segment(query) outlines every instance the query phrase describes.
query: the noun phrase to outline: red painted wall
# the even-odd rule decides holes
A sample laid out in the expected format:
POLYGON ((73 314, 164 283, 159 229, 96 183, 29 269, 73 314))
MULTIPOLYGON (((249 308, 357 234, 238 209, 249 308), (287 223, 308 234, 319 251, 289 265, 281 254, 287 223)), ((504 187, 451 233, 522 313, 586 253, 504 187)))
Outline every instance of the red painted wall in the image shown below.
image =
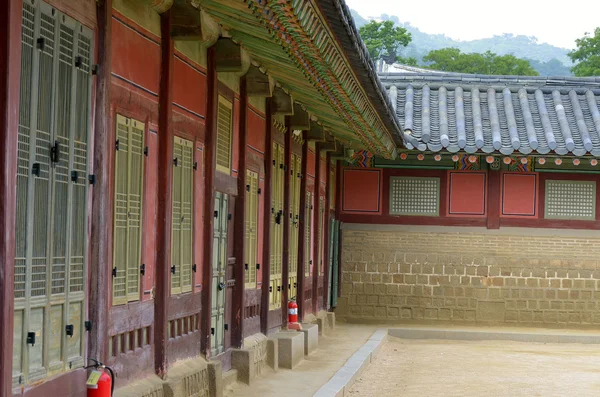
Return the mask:
POLYGON ((537 203, 538 199, 538 174, 528 174, 504 173, 502 176, 502 195, 500 216, 509 217, 537 217, 538 213, 537 203))
POLYGON ((253 108, 249 106, 248 113, 248 131, 247 144, 250 150, 254 150, 255 152, 260 154, 264 156, 265 148, 265 141, 266 123, 265 116, 253 108))
POLYGON ((379 214, 381 211, 381 182, 383 171, 379 169, 343 168, 342 173, 343 180, 342 197, 342 212, 379 214))
POLYGON ((487 207, 487 174, 485 171, 481 172, 472 172, 450 171, 448 176, 449 180, 448 187, 448 210, 447 214, 450 216, 485 216, 487 207))
POLYGON ((316 166, 316 158, 315 153, 311 150, 309 148, 308 152, 307 161, 307 172, 309 177, 315 178, 316 166))
MULTIPOLYGON (((341 211, 339 217, 340 221, 348 223, 423 225, 462 226, 470 226, 487 227, 487 216, 461 215, 447 216, 449 201, 448 197, 449 187, 449 171, 441 170, 395 169, 383 169, 382 188, 382 209, 381 214, 350 213, 341 211), (389 215, 389 200, 390 176, 434 177, 440 179, 440 190, 439 217, 429 216, 403 216, 389 215)), ((537 173, 537 194, 535 199, 538 217, 519 216, 515 217, 501 216, 498 223, 502 227, 528 227, 551 228, 580 229, 600 230, 600 175, 590 174, 544 173, 537 173), (558 220, 544 219, 544 210, 545 184, 546 180, 581 180, 596 181, 597 186, 596 205, 596 221, 566 220, 558 220)), ((497 190, 502 197, 502 178, 496 178, 499 185, 497 190)), ((488 178, 486 184, 488 192, 494 178, 488 178)), ((342 183, 340 194, 344 197, 343 172, 342 168, 342 183)), ((507 173, 501 175, 532 175, 521 173, 507 173)), ((526 208, 525 202, 530 203, 529 199, 517 205, 526 208)), ((502 205, 501 196, 496 200, 498 207, 502 205)), ((465 189, 473 189, 467 185, 465 189)), ((514 197, 513 191, 509 196, 514 197)))
POLYGON ((173 91, 173 102, 179 110, 204 118, 206 114, 206 73, 199 66, 188 62, 181 57, 176 56, 174 60, 173 91))
POLYGON ((115 11, 113 14, 112 33, 112 70, 113 76, 132 83, 139 88, 151 94, 157 95, 160 75, 160 41, 150 33, 126 18, 115 11))

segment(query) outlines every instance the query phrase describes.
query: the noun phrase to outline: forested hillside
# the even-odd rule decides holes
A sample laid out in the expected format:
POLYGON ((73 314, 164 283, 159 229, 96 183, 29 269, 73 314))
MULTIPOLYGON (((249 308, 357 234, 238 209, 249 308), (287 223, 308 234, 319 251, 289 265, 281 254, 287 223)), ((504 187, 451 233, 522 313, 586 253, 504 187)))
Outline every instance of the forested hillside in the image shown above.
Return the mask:
MULTIPOLYGON (((408 46, 402 49, 400 55, 407 58, 412 57, 416 58, 419 64, 423 63, 422 58, 432 50, 452 47, 460 49, 464 53, 483 53, 489 50, 499 55, 511 54, 518 58, 527 59, 538 73, 543 76, 568 76, 572 75, 569 69, 573 64, 567 55, 568 49, 556 47, 546 43, 539 43, 535 37, 515 35, 509 33, 489 38, 467 41, 459 41, 440 34, 426 34, 408 23, 402 23, 397 16, 382 14, 377 20, 392 20, 395 24, 404 28, 412 35, 412 41, 408 46)), ((367 19, 361 16, 356 11, 351 10, 356 26, 360 27, 368 23, 367 19)))

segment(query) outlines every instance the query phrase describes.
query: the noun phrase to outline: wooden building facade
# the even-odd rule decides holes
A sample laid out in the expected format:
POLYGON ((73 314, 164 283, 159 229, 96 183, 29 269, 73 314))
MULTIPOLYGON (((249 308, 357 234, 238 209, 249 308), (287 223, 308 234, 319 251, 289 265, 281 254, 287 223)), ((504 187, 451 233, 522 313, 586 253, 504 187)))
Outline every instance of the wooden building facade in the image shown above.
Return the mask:
POLYGON ((342 1, 275 2, 192 0, 135 1, 127 0, 7 0, 0 5, 1 34, 0 135, 2 142, 0 277, 0 396, 84 395, 87 358, 98 359, 116 369, 118 387, 147 375, 165 376, 174 362, 193 357, 219 359, 226 370, 231 364, 231 348, 242 347, 243 339, 258 333, 269 334, 287 326, 287 302, 295 297, 305 320, 335 305, 339 288, 337 260, 339 163, 351 148, 364 148, 392 159, 401 140, 399 125, 342 1))

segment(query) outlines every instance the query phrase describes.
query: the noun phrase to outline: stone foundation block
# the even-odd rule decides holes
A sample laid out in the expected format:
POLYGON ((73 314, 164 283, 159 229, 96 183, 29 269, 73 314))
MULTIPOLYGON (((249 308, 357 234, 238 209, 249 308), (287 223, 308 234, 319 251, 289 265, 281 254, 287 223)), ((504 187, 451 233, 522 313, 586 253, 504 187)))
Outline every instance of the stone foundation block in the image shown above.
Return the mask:
POLYGON ((271 339, 267 340, 267 365, 271 367, 275 372, 279 369, 278 350, 278 340, 276 339, 271 339))
POLYGON ((222 362, 214 360, 208 363, 209 392, 209 397, 223 397, 223 381, 222 362))
POLYGON ((163 397, 165 396, 163 388, 163 380, 154 375, 153 375, 138 381, 133 382, 122 388, 116 389, 114 393, 114 397, 163 397))
POLYGON ((334 330, 336 326, 335 313, 333 312, 327 312, 328 325, 331 330, 334 330))
POLYGON ((323 336, 327 334, 326 327, 327 329, 327 317, 317 317, 316 322, 316 323, 318 327, 318 333, 323 336))
POLYGON ((304 357, 304 334, 294 331, 284 332, 279 332, 273 336, 278 339, 278 356, 279 366, 283 368, 292 369, 302 361, 304 357))
POLYGON ((314 324, 302 324, 302 329, 298 331, 304 335, 304 354, 308 355, 315 351, 318 347, 319 329, 318 325, 314 324))
POLYGON ((239 381, 246 384, 250 385, 256 377, 256 372, 254 366, 254 350, 238 349, 233 349, 231 358, 232 362, 232 368, 237 369, 237 376, 239 381))
MULTIPOLYGON (((164 397, 212 397, 211 392, 211 382, 209 372, 209 365, 204 359, 196 359, 183 362, 176 365, 169 369, 168 378, 164 385, 164 397)), ((219 374, 213 375, 213 387, 216 387, 216 378, 221 376, 219 369, 219 374)), ((215 371, 213 366, 211 372, 215 371)))

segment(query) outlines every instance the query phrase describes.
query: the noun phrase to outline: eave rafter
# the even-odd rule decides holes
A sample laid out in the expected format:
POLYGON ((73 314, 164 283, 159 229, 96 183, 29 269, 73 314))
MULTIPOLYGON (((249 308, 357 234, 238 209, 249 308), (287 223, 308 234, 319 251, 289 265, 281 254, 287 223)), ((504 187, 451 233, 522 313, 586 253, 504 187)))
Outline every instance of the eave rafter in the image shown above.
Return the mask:
POLYGON ((326 25, 313 3, 308 0, 296 0, 289 2, 279 2, 275 0, 247 0, 248 6, 253 13, 264 25, 297 65, 339 115, 360 139, 361 143, 369 150, 388 158, 393 158, 396 154, 394 141, 373 108, 360 85, 351 73, 351 69, 335 44, 335 37, 327 30, 326 25))

